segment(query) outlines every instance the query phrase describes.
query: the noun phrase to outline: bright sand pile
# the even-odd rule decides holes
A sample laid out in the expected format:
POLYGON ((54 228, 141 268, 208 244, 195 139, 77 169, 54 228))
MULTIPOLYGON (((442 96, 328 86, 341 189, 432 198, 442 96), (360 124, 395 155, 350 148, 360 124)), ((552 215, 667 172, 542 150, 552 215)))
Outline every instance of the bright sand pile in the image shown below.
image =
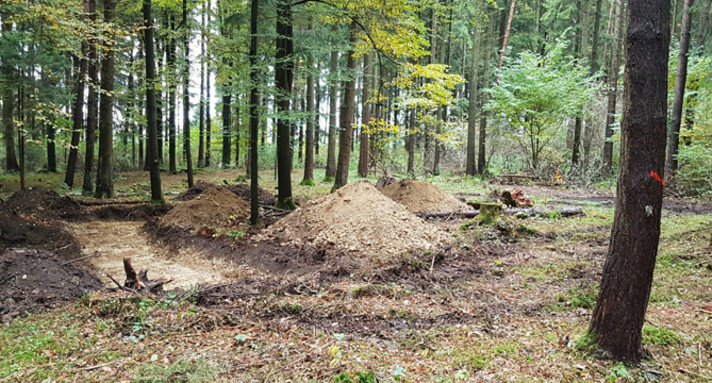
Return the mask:
POLYGON ((249 216, 250 208, 247 202, 239 198, 232 192, 224 187, 212 187, 207 189, 190 201, 184 202, 175 207, 161 219, 161 224, 165 226, 173 226, 183 228, 193 228, 210 227, 214 226, 221 227, 227 227, 244 220, 249 216))
POLYGON ((429 183, 406 179, 385 187, 381 190, 384 195, 405 206, 410 212, 454 212, 468 209, 466 205, 447 193, 435 186, 429 183))
POLYGON ((268 228, 259 239, 271 239, 294 244, 311 244, 321 246, 332 246, 343 251, 364 253, 366 255, 398 254, 418 250, 433 250, 446 244, 448 240, 448 235, 407 211, 405 207, 385 196, 367 181, 360 181, 346 186, 334 193, 324 197, 310 201, 297 210, 268 228))

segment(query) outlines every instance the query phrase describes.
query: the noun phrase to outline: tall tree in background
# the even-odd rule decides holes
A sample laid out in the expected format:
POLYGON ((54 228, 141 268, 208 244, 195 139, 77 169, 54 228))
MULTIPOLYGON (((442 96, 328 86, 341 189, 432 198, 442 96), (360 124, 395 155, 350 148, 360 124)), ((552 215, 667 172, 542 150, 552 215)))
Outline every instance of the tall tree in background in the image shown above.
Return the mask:
POLYGON ((617 192, 615 216, 608 255, 604 268, 596 305, 593 312, 590 333, 600 346, 615 358, 637 362, 641 357, 641 333, 650 293, 659 241, 663 186, 658 178, 662 177, 665 165, 665 147, 667 111, 667 81, 670 32, 670 0, 629 0, 628 26, 625 42, 627 63, 624 78, 624 107, 621 125, 621 161, 617 192))
MULTIPOLYGON (((493 46, 495 40, 494 35, 494 30, 496 10, 490 13, 489 21, 487 25, 487 29, 485 43, 483 65, 482 88, 489 88, 490 82, 490 70, 493 46)), ((487 125, 487 120, 489 112, 481 114, 480 121, 478 143, 478 151, 477 170, 479 174, 484 174, 486 171, 486 147, 487 125)), ((481 104, 484 105, 487 100, 487 95, 482 96, 481 104)))
POLYGON ((314 141, 315 121, 317 117, 315 110, 315 70, 312 53, 308 53, 307 64, 307 69, 308 73, 307 78, 307 108, 306 137, 305 150, 304 173, 304 177, 300 184, 303 186, 311 186, 315 185, 314 178, 314 141))
POLYGON ((616 13, 616 19, 614 31, 614 39, 611 50, 611 62, 609 67, 608 82, 608 104, 605 133, 605 138, 603 158, 603 162, 608 171, 611 171, 613 166, 613 146, 612 137, 614 133, 613 127, 615 122, 618 82, 620 66, 621 52, 621 44, 624 26, 623 25, 625 10, 625 5, 623 0, 617 0, 616 13))
MULTIPOLYGON (((84 172, 82 190, 83 196, 90 196, 93 192, 93 177, 92 179, 94 161, 96 134, 98 123, 98 109, 97 105, 98 99, 98 93, 96 89, 99 77, 98 72, 99 64, 97 50, 97 41, 94 37, 89 40, 88 73, 88 86, 85 149, 84 172)), ((97 17, 95 0, 84 0, 88 2, 88 16, 89 20, 92 25, 96 22, 97 17)), ((139 156, 143 156, 140 144, 139 151, 139 156)))
POLYGON ((355 55, 355 45, 357 38, 357 25, 355 21, 352 21, 350 26, 349 49, 347 55, 347 64, 345 78, 342 82, 343 95, 340 113, 340 122, 339 151, 334 184, 331 191, 337 190, 348 183, 348 175, 350 162, 351 148, 351 142, 353 138, 353 122, 355 107, 355 95, 356 91, 354 74, 356 70, 358 61, 355 55))
POLYGON ((113 111, 114 89, 114 80, 115 64, 114 60, 115 52, 114 30, 115 26, 112 26, 115 16, 116 0, 104 0, 104 22, 109 25, 109 29, 105 34, 103 42, 105 49, 102 61, 101 74, 101 89, 99 131, 99 147, 97 169, 97 174, 95 196, 97 198, 112 198, 114 193, 113 178, 113 111))
POLYGON ((190 141, 190 94, 189 90, 190 86, 190 58, 189 54, 190 38, 190 29, 188 23, 188 7, 187 0, 183 0, 182 7, 182 17, 184 52, 183 85, 183 128, 184 150, 186 158, 187 176, 188 187, 190 188, 194 186, 193 174, 192 157, 190 141))
MULTIPOLYGON (((15 69, 3 59, 0 69, 2 72, 2 76, 5 83, 2 89, 2 99, 3 103, 2 114, 3 133, 4 135, 6 160, 5 164, 7 172, 15 172, 20 171, 20 168, 15 150, 15 130, 13 118, 15 97, 11 81, 15 76, 15 69)), ((6 13, 1 15, 2 19, 0 26, 3 35, 12 31, 12 23, 7 19, 8 15, 6 13)))
POLYGON ((170 32, 167 43, 166 53, 167 57, 168 83, 168 101, 169 107, 168 114, 168 126, 169 158, 169 171, 172 175, 177 173, 176 142, 176 114, 177 94, 176 71, 177 45, 175 35, 175 17, 171 11, 168 21, 170 32))
POLYGON ((369 152, 368 141, 369 137, 368 132, 371 117, 369 108, 370 108, 368 101, 369 96, 371 79, 368 75, 368 72, 371 68, 371 54, 365 54, 363 60, 363 69, 362 102, 362 106, 360 142, 358 172, 361 177, 367 177, 368 173, 368 160, 369 152))
POLYGON ((278 197, 276 207, 288 210, 296 209, 292 193, 291 176, 293 153, 291 142, 291 132, 292 124, 287 116, 292 91, 294 66, 293 47, 293 34, 291 0, 279 0, 277 5, 276 44, 275 84, 276 88, 277 136, 277 145, 278 197))
MULTIPOLYGON (((478 67, 480 58, 481 23, 479 18, 475 21, 473 37, 472 41, 473 47, 471 54, 471 69, 468 93, 469 93, 468 106, 468 120, 466 144, 466 168, 465 173, 468 175, 475 175, 477 172, 476 161, 476 139, 477 113, 478 99, 477 95, 479 78, 478 67)), ((478 1, 478 6, 481 6, 482 2, 478 1)))
POLYGON ((147 151, 146 161, 149 165, 151 189, 151 202, 155 204, 162 204, 164 201, 161 184, 160 171, 160 162, 157 154, 158 150, 156 111, 155 86, 156 81, 155 68, 154 37, 154 32, 151 8, 151 0, 143 0, 144 38, 145 51, 146 87, 147 151))
POLYGON ((336 120, 337 100, 338 78, 338 52, 335 47, 331 47, 329 76, 328 80, 329 88, 329 125, 327 151, 327 161, 325 175, 325 181, 329 182, 334 180, 336 173, 336 144, 337 124, 336 120))
POLYGON ((252 168, 250 174, 251 207, 250 224, 255 225, 259 222, 258 174, 258 161, 257 138, 259 126, 258 104, 259 95, 258 82, 259 72, 257 66, 257 29, 259 0, 252 0, 251 8, 250 29, 250 98, 249 110, 250 138, 250 154, 251 158, 250 163, 252 168))
POLYGON ((695 0, 684 0, 681 27, 680 45, 673 104, 668 141, 666 168, 669 177, 674 176, 678 166, 678 157, 680 128, 681 124, 687 77, 688 56, 690 44, 691 18, 691 8, 695 0))
MULTIPOLYGON (((205 167, 205 102, 206 104, 205 95, 205 66, 206 62, 205 57, 205 38, 204 33, 201 33, 200 40, 200 57, 199 61, 200 69, 200 85, 199 108, 199 132, 198 155, 198 167, 200 168, 205 167)), ((201 30, 204 31, 205 25, 205 14, 204 10, 201 14, 201 30)))

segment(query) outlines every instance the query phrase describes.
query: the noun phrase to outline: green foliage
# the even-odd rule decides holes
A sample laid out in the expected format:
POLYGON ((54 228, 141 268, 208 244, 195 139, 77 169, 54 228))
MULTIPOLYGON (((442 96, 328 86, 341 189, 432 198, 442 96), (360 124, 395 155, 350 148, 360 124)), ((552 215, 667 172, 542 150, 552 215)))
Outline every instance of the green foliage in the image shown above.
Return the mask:
POLYGON ((643 329, 642 332, 643 337, 642 342, 645 344, 663 346, 669 346, 680 343, 680 337, 670 331, 666 329, 658 329, 658 328, 646 325, 643 329))
POLYGON ((578 338, 576 339, 575 346, 577 349, 587 351, 593 351, 599 348, 599 346, 595 336, 593 333, 587 331, 578 338))
POLYGON ((566 42, 560 38, 555 45, 544 56, 531 52, 523 52, 514 62, 509 62, 499 73, 499 80, 488 92, 491 96, 491 100, 485 107, 491 111, 505 124, 504 134, 516 140, 528 157, 530 167, 537 168, 541 152, 554 138, 558 136, 566 118, 581 116, 584 105, 592 100, 595 90, 587 69, 565 54, 566 42))

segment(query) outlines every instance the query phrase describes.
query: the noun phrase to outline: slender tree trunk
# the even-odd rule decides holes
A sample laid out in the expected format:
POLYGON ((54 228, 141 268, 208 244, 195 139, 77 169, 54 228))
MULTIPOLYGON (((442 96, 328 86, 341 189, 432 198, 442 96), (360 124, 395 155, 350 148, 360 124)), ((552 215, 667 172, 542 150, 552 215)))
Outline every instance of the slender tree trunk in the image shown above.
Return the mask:
MULTIPOLYGON (((79 147, 79 143, 84 122, 84 89, 86 84, 85 77, 87 73, 87 63, 86 58, 89 53, 89 42, 86 40, 82 40, 82 58, 74 58, 78 64, 78 68, 75 69, 76 73, 75 78, 75 98, 73 108, 73 126, 70 146, 70 150, 67 165, 64 182, 69 188, 73 187, 75 173, 79 147)), ((85 19, 88 13, 89 1, 84 0, 84 5, 85 19)))
MULTIPOLYGON (((478 104, 477 95, 477 91, 479 79, 478 74, 478 66, 480 58, 480 50, 481 30, 480 19, 478 19, 475 28, 473 38, 473 49, 471 53, 471 76, 469 82, 468 119, 468 125, 466 151, 466 175, 474 175, 477 173, 476 160, 476 126, 478 121, 476 117, 478 104)), ((479 6, 483 2, 478 2, 479 6)))
POLYGON ((511 27, 511 23, 513 18, 515 8, 516 0, 512 0, 510 10, 506 27, 503 39, 502 46, 500 51, 498 65, 498 69, 501 69, 503 63, 503 59, 506 51, 508 39, 511 27))
POLYGON ((186 158, 187 178, 188 188, 194 187, 192 158, 190 136, 190 93, 189 95, 190 80, 189 76, 190 70, 189 48, 190 44, 190 31, 188 23, 188 17, 187 0, 183 0, 182 16, 184 52, 183 85, 183 128, 184 150, 186 158))
POLYGON ((604 269, 596 305, 593 312, 590 332, 601 348, 609 352, 613 358, 637 362, 641 356, 641 332, 648 303, 659 241, 663 186, 655 176, 662 177, 664 171, 667 104, 667 82, 670 29, 669 0, 629 0, 629 26, 625 41, 626 59, 623 118, 621 124, 621 162, 616 202, 616 209, 608 256, 604 269))
POLYGON ((336 173, 336 135, 337 131, 336 120, 337 101, 338 77, 338 51, 332 50, 330 58, 330 68, 329 73, 332 78, 329 79, 329 126, 327 150, 327 161, 325 177, 325 181, 333 181, 336 173))
MULTIPOLYGON (((588 4, 587 0, 577 2, 579 9, 580 18, 582 21, 582 26, 577 35, 576 49, 577 61, 583 60, 586 50, 588 22, 588 4)), ((581 141, 582 125, 582 116, 576 116, 575 118, 572 147, 572 164, 576 165, 579 161, 581 141)), ((581 115, 584 112, 585 106, 582 106, 581 115)))
MULTIPOLYGON (((114 65, 114 32, 108 31, 105 35, 105 39, 104 43, 109 47, 104 54, 101 70, 101 89, 99 131, 99 152, 98 156, 95 198, 112 198, 114 194, 113 177, 113 112, 114 74, 115 70, 114 65)), ((104 21, 107 25, 113 23, 115 15, 116 0, 104 0, 104 21)))
POLYGON ((304 176, 301 185, 311 186, 315 185, 313 171, 314 173, 314 139, 315 121, 316 117, 315 108, 314 69, 313 60, 310 54, 307 64, 307 70, 309 71, 307 79, 307 107, 306 138, 304 172, 304 176))
POLYGON ((322 90, 320 84, 321 73, 319 60, 316 63, 316 72, 317 74, 315 80, 315 111, 316 115, 315 119, 314 140, 314 145, 315 155, 318 156, 320 152, 320 145, 321 127, 320 108, 322 97, 322 90))
POLYGON ((621 43, 623 32, 623 21, 625 12, 624 7, 623 0, 618 0, 615 27, 615 36, 612 48, 611 59, 611 64, 609 69, 608 109, 607 114, 605 135, 604 152, 603 158, 604 166, 610 171, 613 166, 613 143, 611 139, 613 135, 613 126, 615 122, 618 81, 618 75, 620 67, 621 49, 621 43))
MULTIPOLYGON (((230 129, 231 125, 231 100, 230 87, 226 85, 223 89, 222 106, 222 120, 223 124, 222 131, 222 164, 223 168, 227 168, 230 166, 231 144, 231 133, 230 129)), ((239 138, 237 138, 238 143, 236 146, 238 153, 236 156, 236 166, 239 165, 239 138)))
MULTIPOLYGON (((490 80, 490 68, 493 48, 492 44, 494 40, 493 33, 495 20, 492 16, 491 19, 487 25, 486 41, 483 65, 482 88, 489 88, 490 80)), ((477 168, 479 174, 484 174, 486 171, 486 142, 487 120, 489 113, 482 113, 480 120, 478 147, 478 163, 477 168)), ((482 94, 481 105, 486 104, 488 98, 486 94, 482 94)))
POLYGON ((259 0, 252 0, 251 9, 251 25, 250 48, 250 82, 251 86, 249 111, 250 117, 250 131, 251 181, 251 207, 250 224, 255 225, 259 222, 258 178, 258 162, 257 137, 259 126, 258 104, 259 94, 258 85, 257 50, 257 34, 258 8, 259 0))
MULTIPOLYGON (((292 192, 291 177, 293 150, 291 143, 292 125, 285 115, 288 111, 292 90, 294 65, 293 58, 293 36, 291 0, 279 0, 277 6, 276 51, 275 83, 277 91, 276 99, 277 127, 278 190, 277 207, 290 210, 294 210, 296 206, 293 199, 292 192)), ((253 138, 251 134, 251 143, 253 139, 257 142, 257 130, 253 138)), ((252 155, 256 154, 254 147, 252 155)))
MULTIPOLYGON (((156 125, 157 147, 157 151, 155 155, 161 165, 163 161, 163 149, 164 145, 163 134, 164 130, 163 125, 163 93, 154 89, 156 93, 156 125)), ((161 52, 161 46, 163 46, 163 50, 165 50, 165 41, 162 45, 156 40, 156 47, 158 60, 157 65, 159 67, 159 71, 157 74, 157 83, 161 84, 162 81, 160 68, 165 68, 165 62, 161 63, 161 58, 164 56, 161 52)), ((150 170, 150 164, 149 166, 146 170, 150 170)))
POLYGON ((681 27, 680 46, 676 79, 672 112, 671 125, 669 131, 666 168, 669 176, 674 176, 678 166, 678 160, 677 156, 679 148, 679 137, 682 118, 687 74, 688 57, 690 44, 691 18, 690 8, 693 6, 694 0, 684 0, 681 27))
POLYGON ((210 74, 208 63, 206 63, 206 75, 207 73, 206 82, 206 111, 205 109, 206 117, 206 132, 205 155, 205 166, 209 168, 211 161, 211 145, 212 135, 211 128, 212 124, 211 113, 211 109, 210 74))
MULTIPOLYGON (((14 69, 8 64, 3 61, 1 69, 7 82, 2 88, 2 97, 3 101, 2 116, 3 131, 4 135, 6 160, 5 165, 6 171, 11 172, 21 171, 17 158, 14 139, 15 137, 15 131, 13 119, 14 107, 14 94, 10 79, 14 79, 14 69)), ((6 20, 6 14, 0 14, 2 21, 0 25, 1 30, 3 33, 12 31, 12 24, 6 20)))
MULTIPOLYGON (((88 70, 88 78, 89 82, 88 86, 87 107, 86 132, 85 139, 85 159, 82 192, 83 195, 88 196, 93 193, 93 170, 96 138, 96 134, 98 125, 98 104, 98 92, 95 90, 98 85, 98 70, 99 64, 96 46, 97 40, 93 37, 89 42, 88 70)), ((96 22, 96 4, 95 0, 88 0, 88 16, 91 23, 96 22)))
POLYGON ((592 42, 590 73, 592 77, 599 69, 598 60, 598 50, 600 30, 601 8, 602 0, 597 0, 594 18, 594 22, 592 42))
POLYGON ((371 67, 371 54, 365 54, 363 62, 363 74, 362 97, 362 117, 360 137, 359 159, 358 168, 358 174, 362 177, 367 177, 368 173, 368 158, 369 154, 368 141, 369 136, 367 133, 371 118, 368 101, 369 96, 371 79, 366 76, 371 67))
POLYGON ((696 37, 698 46, 704 46, 705 44, 706 37, 708 33, 708 29, 710 17, 710 13, 712 8, 712 0, 709 0, 701 12, 699 25, 697 29, 697 35, 696 37))
MULTIPOLYGON (((239 168, 240 160, 240 140, 242 128, 242 121, 241 105, 235 105, 235 118, 234 116, 235 124, 235 166, 239 168)), ((273 141, 276 142, 276 139, 273 141)), ((249 126, 249 120, 248 123, 249 126)))
POLYGON ((353 135, 353 128, 352 126, 354 117, 356 92, 355 91, 355 80, 352 75, 356 70, 358 61, 355 57, 354 46, 356 42, 356 23, 352 21, 350 28, 349 47, 347 59, 347 64, 348 78, 342 81, 343 99, 340 114, 340 125, 339 152, 334 185, 331 191, 334 191, 344 186, 348 183, 348 175, 350 162, 351 148, 351 142, 353 135))
POLYGON ((169 15, 169 27, 172 33, 168 40, 167 55, 167 67, 168 73, 167 80, 168 84, 169 112, 168 121, 169 139, 169 172, 172 174, 177 174, 176 131, 176 111, 177 95, 176 72, 176 44, 176 40, 174 36, 176 27, 175 22, 175 16, 169 15))
POLYGON ((147 153, 146 162, 149 163, 151 187, 151 202, 155 204, 160 204, 164 203, 160 174, 160 162, 158 158, 157 122, 156 113, 157 109, 156 105, 155 92, 156 77, 155 70, 154 35, 153 20, 151 10, 151 0, 143 0, 143 8, 145 52, 146 82, 147 140, 147 153))
POLYGON ((415 139, 416 137, 416 110, 413 109, 408 111, 409 115, 408 120, 408 124, 409 128, 408 133, 408 145, 407 149, 408 151, 407 172, 409 175, 414 176, 415 147, 416 145, 415 139))
MULTIPOLYGON (((200 56, 200 84, 199 119, 199 133, 198 156, 198 167, 200 168, 205 167, 205 64, 204 60, 205 54, 205 37, 201 31, 200 56)), ((201 24, 204 29, 205 27, 205 12, 201 12, 201 24)))

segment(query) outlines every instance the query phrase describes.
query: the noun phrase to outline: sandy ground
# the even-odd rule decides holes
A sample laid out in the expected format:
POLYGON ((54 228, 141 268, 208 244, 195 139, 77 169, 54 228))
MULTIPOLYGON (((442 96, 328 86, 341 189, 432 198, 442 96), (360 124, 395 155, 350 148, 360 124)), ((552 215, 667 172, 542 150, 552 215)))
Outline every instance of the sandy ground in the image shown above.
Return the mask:
POLYGON ((151 244, 146 234, 141 230, 142 222, 102 221, 68 223, 69 230, 81 243, 82 256, 94 253, 100 254, 87 261, 99 271, 98 275, 106 285, 112 287, 114 283, 105 275, 109 272, 117 281, 123 282, 125 275, 123 268, 123 258, 131 258, 133 266, 137 269, 149 269, 148 275, 150 279, 174 279, 166 288, 189 288, 197 284, 212 284, 230 281, 238 273, 239 267, 220 259, 209 259, 203 254, 198 254, 190 250, 182 250, 177 253, 167 253, 162 249, 156 247, 151 244))

